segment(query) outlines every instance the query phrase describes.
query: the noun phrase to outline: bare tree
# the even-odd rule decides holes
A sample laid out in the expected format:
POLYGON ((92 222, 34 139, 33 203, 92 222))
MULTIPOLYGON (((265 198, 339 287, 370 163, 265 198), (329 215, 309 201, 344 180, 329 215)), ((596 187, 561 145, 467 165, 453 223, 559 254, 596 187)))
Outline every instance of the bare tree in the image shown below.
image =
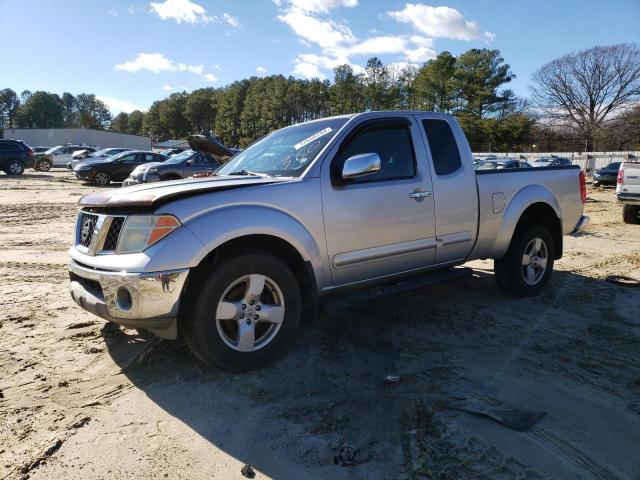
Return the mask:
POLYGON ((605 123, 615 117, 617 113, 628 108, 640 99, 640 48, 634 44, 621 44, 610 46, 599 46, 564 56, 544 65, 534 73, 533 79, 536 83, 532 90, 534 103, 545 112, 548 118, 568 123, 576 127, 586 142, 586 151, 592 151, 596 134, 605 123))

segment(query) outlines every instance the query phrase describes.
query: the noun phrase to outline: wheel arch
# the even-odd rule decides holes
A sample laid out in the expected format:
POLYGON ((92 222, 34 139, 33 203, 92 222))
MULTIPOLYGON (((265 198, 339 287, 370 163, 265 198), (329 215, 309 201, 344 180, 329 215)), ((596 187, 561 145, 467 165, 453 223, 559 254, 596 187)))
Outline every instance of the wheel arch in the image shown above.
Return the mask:
POLYGON ((494 258, 501 258, 506 252, 515 234, 522 228, 528 225, 537 224, 544 225, 551 233, 555 248, 555 259, 561 259, 563 251, 563 236, 561 212, 558 200, 550 190, 540 185, 529 185, 518 192, 512 199, 504 214, 501 228, 498 232, 494 246, 494 258))
POLYGON ((303 307, 303 313, 302 318, 315 318, 318 308, 318 299, 317 284, 313 266, 293 244, 278 236, 271 234, 258 233, 238 236, 230 239, 220 244, 205 255, 191 272, 188 278, 182 295, 181 306, 178 317, 186 311, 193 302, 193 296, 197 294, 197 289, 192 286, 199 285, 210 271, 216 268, 216 264, 225 258, 241 252, 252 251, 260 251, 274 256, 290 268, 299 284, 303 307))

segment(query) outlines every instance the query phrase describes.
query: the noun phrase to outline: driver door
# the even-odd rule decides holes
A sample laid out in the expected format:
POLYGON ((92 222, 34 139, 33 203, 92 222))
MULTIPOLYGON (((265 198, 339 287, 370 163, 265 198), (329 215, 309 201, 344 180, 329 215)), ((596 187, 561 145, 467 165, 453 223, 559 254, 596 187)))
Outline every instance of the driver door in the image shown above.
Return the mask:
POLYGON ((430 172, 420 132, 411 116, 363 120, 332 150, 322 166, 322 200, 327 248, 332 278, 335 286, 350 284, 427 267, 433 264, 436 251, 434 205, 430 172), (343 166, 348 157, 367 153, 377 153, 381 161, 380 172, 344 182, 341 178, 343 166))

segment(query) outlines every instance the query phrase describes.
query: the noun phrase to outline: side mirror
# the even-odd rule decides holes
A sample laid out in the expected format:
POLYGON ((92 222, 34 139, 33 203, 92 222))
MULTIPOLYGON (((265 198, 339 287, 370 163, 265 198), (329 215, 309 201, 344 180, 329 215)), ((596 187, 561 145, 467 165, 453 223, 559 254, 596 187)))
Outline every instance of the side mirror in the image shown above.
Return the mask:
POLYGON ((343 180, 349 180, 373 174, 379 172, 381 169, 381 161, 379 155, 375 153, 365 153, 363 154, 359 154, 349 157, 344 163, 341 175, 343 180))

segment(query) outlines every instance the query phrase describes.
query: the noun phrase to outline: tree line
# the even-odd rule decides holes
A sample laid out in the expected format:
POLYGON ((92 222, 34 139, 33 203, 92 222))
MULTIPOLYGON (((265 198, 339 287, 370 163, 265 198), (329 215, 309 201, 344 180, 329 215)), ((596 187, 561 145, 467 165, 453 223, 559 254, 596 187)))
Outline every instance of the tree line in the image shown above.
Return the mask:
POLYGON ((274 129, 317 118, 371 110, 407 109, 446 112, 457 117, 474 151, 555 151, 640 150, 640 49, 631 43, 606 47, 597 47, 566 55, 542 66, 533 76, 534 85, 530 99, 519 98, 507 86, 516 77, 497 49, 472 49, 457 56, 445 51, 418 68, 410 66, 386 65, 376 56, 368 60, 363 72, 357 72, 347 64, 335 67, 333 81, 317 79, 306 80, 276 75, 243 79, 221 88, 204 88, 189 92, 176 92, 152 104, 146 112, 136 111, 111 116, 108 107, 92 94, 60 95, 40 91, 16 93, 9 89, 0 90, 0 122, 7 126, 48 128, 70 126, 105 129, 125 133, 149 135, 156 141, 183 138, 192 133, 201 133, 220 137, 226 145, 243 147, 274 129))

